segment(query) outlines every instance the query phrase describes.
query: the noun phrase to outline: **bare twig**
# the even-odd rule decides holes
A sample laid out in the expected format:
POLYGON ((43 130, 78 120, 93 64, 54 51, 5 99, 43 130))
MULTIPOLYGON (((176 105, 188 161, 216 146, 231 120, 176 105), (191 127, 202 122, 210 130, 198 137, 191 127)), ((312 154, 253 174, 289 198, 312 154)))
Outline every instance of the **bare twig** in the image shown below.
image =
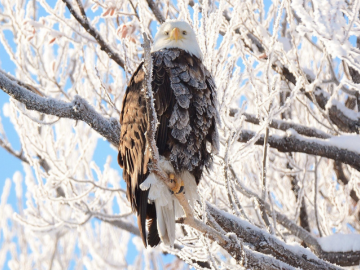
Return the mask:
POLYGON ((88 17, 87 17, 83 6, 81 2, 81 0, 76 0, 77 6, 78 6, 83 20, 87 22, 88 21, 88 17))
POLYGON ((29 163, 25 156, 24 156, 22 151, 21 151, 18 153, 17 153, 13 150, 11 146, 6 143, 0 138, 0 147, 1 147, 5 150, 10 154, 17 158, 26 163, 29 163))
POLYGON ((163 15, 159 9, 156 5, 153 0, 146 0, 149 6, 157 20, 157 21, 161 24, 165 22, 165 19, 163 15))
POLYGON ((136 9, 132 1, 133 0, 129 0, 129 2, 137 18, 140 19, 137 11, 136 10, 136 9))

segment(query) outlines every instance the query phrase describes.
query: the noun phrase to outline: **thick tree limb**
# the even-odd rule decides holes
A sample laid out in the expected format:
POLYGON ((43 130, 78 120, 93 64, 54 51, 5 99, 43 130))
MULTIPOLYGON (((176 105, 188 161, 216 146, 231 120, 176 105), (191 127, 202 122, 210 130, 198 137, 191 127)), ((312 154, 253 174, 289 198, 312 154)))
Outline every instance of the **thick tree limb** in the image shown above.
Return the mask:
POLYGON ((68 103, 57 99, 42 97, 21 86, 7 77, 0 73, 0 87, 3 91, 16 100, 24 104, 28 110, 33 110, 50 115, 54 115, 62 118, 66 118, 84 121, 91 127, 115 146, 117 147, 119 142, 120 126, 117 119, 113 118, 107 119, 103 116, 95 111, 95 109, 85 100, 79 96, 75 96, 74 100, 68 103))
MULTIPOLYGON (((140 237, 140 232, 138 228, 131 223, 123 220, 107 220, 102 218, 98 216, 97 218, 102 221, 107 223, 113 226, 121 229, 125 231, 129 232, 134 235, 140 237)), ((202 267, 210 269, 209 263, 200 261, 195 260, 193 260, 192 263, 200 265, 202 267)), ((181 245, 175 244, 173 248, 180 251, 183 247, 181 245)), ((167 252, 163 250, 163 251, 166 255, 167 252)), ((181 259, 180 256, 179 259, 181 259)))
POLYGON ((331 263, 343 266, 348 266, 359 265, 360 261, 360 251, 338 252, 327 252, 323 251, 321 247, 318 243, 316 239, 309 232, 302 228, 296 225, 293 221, 289 220, 286 216, 281 214, 277 212, 277 221, 286 228, 294 235, 298 237, 303 240, 312 251, 318 256, 324 260, 331 262, 331 263))
MULTIPOLYGON (((297 134, 296 135, 292 135, 284 136, 270 135, 268 141, 270 147, 275 148, 281 152, 297 152, 304 153, 312 155, 320 156, 331 159, 340 161, 351 166, 360 172, 360 154, 349 150, 336 147, 324 140, 316 139, 310 139, 297 134)), ((255 136, 255 132, 248 130, 242 130, 239 137, 238 142, 247 142, 255 136)), ((264 141, 264 137, 263 135, 254 143, 257 145, 263 145, 264 141)))
MULTIPOLYGON (((80 7, 81 12, 84 13, 83 15, 79 15, 75 10, 71 3, 67 0, 62 0, 66 5, 70 12, 73 16, 82 26, 90 35, 92 35, 97 42, 100 46, 101 50, 102 50, 113 60, 121 67, 124 69, 125 64, 124 63, 119 54, 110 47, 102 37, 98 31, 92 26, 90 24, 88 20, 84 18, 85 10, 84 12, 80 7)), ((77 3, 81 5, 81 4, 78 0, 77 3)))
POLYGON ((252 246, 253 249, 264 254, 268 254, 274 256, 275 258, 293 266, 303 269, 340 269, 340 268, 330 264, 316 257, 312 253, 301 247, 295 248, 284 243, 277 238, 260 229, 249 223, 234 216, 224 212, 218 209, 214 206, 208 203, 207 205, 209 213, 213 216, 217 223, 227 232, 233 232, 246 243, 252 246))

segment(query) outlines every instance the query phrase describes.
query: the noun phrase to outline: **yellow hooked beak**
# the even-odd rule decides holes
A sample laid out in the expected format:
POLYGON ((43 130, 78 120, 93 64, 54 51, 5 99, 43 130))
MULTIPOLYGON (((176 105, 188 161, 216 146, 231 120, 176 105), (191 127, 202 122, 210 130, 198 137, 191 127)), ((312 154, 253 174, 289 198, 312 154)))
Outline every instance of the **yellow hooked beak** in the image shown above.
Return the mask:
POLYGON ((176 26, 175 29, 174 27, 170 33, 170 35, 169 39, 172 40, 178 41, 179 40, 183 39, 183 36, 180 31, 176 26))

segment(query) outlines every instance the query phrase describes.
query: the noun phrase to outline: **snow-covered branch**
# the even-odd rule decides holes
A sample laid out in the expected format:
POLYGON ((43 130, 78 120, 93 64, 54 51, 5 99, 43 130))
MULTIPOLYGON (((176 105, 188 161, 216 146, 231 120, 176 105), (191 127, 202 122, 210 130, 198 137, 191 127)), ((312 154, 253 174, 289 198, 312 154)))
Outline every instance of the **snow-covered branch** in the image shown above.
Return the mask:
MULTIPOLYGON (((269 125, 269 127, 285 131, 292 129, 296 131, 298 134, 303 135, 309 137, 314 137, 322 139, 328 139, 332 136, 321 130, 298 124, 288 121, 286 121, 278 119, 272 119, 269 125)), ((244 121, 257 125, 261 124, 260 123, 260 121, 255 115, 247 113, 246 113, 241 114, 245 117, 244 121)), ((230 112, 230 116, 234 116, 238 111, 237 109, 232 109, 230 112)))
POLYGON ((241 239, 246 243, 252 246, 257 251, 261 253, 269 254, 282 261, 297 268, 306 269, 341 269, 326 262, 318 258, 312 253, 300 246, 291 246, 284 243, 281 240, 262 230, 244 220, 239 219, 232 215, 224 212, 218 209, 214 206, 210 204, 206 204, 209 210, 209 214, 214 217, 217 223, 227 232, 233 232, 241 239))
POLYGON ((117 119, 112 118, 107 119, 96 111, 87 101, 79 96, 75 96, 74 100, 68 103, 54 98, 46 97, 42 97, 34 93, 19 85, 2 74, 0 72, 0 88, 11 97, 25 105, 28 110, 34 110, 45 114, 57 116, 63 118, 69 118, 75 120, 80 120, 85 122, 115 146, 118 146, 120 130, 120 126, 117 119))
MULTIPOLYGON (((351 166, 360 172, 360 153, 349 149, 351 147, 340 140, 335 136, 334 139, 326 140, 308 138, 292 132, 290 132, 284 136, 274 135, 270 135, 268 141, 270 147, 274 148, 281 152, 297 152, 324 157, 327 158, 340 161, 351 166)), ((256 133, 249 130, 242 130, 237 141, 245 143, 255 137, 256 133)), ((254 143, 257 145, 263 145, 264 141, 264 135, 261 135, 254 143)), ((345 140, 352 139, 348 137, 344 137, 345 140)))

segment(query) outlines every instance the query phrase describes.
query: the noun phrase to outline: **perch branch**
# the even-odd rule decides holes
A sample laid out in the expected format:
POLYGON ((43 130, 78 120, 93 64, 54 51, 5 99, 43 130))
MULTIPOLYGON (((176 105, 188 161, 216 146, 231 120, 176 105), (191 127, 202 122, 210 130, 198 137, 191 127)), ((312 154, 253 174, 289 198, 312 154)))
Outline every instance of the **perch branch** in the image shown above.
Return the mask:
MULTIPOLYGON (((171 181, 169 177, 159 166, 159 155, 155 137, 157 125, 157 115, 154 106, 154 99, 151 85, 152 79, 152 60, 150 50, 150 41, 145 33, 143 33, 144 38, 144 42, 143 46, 145 51, 144 56, 145 61, 143 66, 145 75, 144 85, 145 91, 147 115, 149 124, 147 128, 146 137, 147 144, 152 155, 150 171, 155 174, 171 189, 175 187, 175 183, 171 181)), ((183 192, 181 192, 175 195, 183 209, 186 217, 182 219, 181 223, 186 224, 205 233, 209 234, 212 239, 224 244, 226 241, 222 235, 194 218, 192 210, 183 192)))

